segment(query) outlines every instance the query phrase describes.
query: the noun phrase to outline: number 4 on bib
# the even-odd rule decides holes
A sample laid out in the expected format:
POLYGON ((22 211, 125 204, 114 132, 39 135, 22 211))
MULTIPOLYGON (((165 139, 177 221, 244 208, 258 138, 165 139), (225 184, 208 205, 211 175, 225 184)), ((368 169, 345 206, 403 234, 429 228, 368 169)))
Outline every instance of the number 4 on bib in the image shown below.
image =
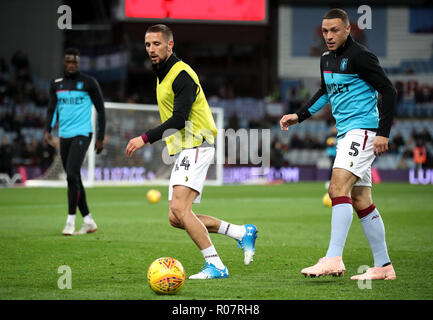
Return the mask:
POLYGON ((186 171, 187 169, 188 171, 190 164, 187 156, 183 158, 181 162, 180 166, 184 166, 186 171))

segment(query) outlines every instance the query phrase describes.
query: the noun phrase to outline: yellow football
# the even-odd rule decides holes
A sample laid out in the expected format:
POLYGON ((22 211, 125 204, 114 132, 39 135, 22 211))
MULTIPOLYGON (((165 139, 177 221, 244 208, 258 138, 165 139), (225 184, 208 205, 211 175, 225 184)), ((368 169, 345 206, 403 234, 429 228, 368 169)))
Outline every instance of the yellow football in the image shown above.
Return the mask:
POLYGON ((158 190, 152 189, 150 190, 149 190, 147 194, 147 198, 150 203, 158 203, 161 199, 161 194, 158 190))
POLYGON ((150 287, 155 293, 160 294, 175 294, 181 290, 184 285, 186 277, 184 269, 181 263, 177 260, 171 257, 161 257, 163 258, 156 259, 150 266, 147 273, 147 280, 150 287))
POLYGON ((332 201, 328 193, 327 193, 323 196, 322 201, 324 206, 329 208, 332 207, 332 201))

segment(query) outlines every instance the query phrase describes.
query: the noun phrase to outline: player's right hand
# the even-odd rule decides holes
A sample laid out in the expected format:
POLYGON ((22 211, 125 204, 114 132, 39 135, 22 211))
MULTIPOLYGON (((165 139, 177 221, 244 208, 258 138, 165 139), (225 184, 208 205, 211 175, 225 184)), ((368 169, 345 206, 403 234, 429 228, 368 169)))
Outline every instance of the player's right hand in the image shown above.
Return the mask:
POLYGON ((280 121, 280 124, 281 130, 287 131, 289 126, 298 123, 298 122, 299 119, 297 114, 293 113, 295 114, 287 114, 282 117, 280 121))
POLYGON ((142 137, 140 136, 130 139, 126 148, 126 155, 130 157, 135 153, 135 151, 143 147, 145 144, 142 137))
POLYGON ((44 135, 44 139, 46 143, 47 143, 53 147, 56 147, 54 140, 51 134, 47 131, 45 131, 44 135))

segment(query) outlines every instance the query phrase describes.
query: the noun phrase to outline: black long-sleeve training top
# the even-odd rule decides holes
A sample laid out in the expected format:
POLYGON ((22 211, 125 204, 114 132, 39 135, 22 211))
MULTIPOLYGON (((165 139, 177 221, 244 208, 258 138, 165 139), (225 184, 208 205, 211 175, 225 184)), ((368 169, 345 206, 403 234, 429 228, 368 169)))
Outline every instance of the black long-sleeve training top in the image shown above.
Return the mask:
MULTIPOLYGON (((186 71, 181 71, 173 82, 172 87, 174 94, 173 114, 169 119, 157 127, 149 130, 145 133, 149 142, 152 143, 157 141, 163 138, 163 133, 168 129, 173 129, 180 130, 185 127, 185 123, 188 119, 192 106, 196 98, 197 89, 197 85, 191 77, 186 71)), ((176 62, 181 61, 173 53, 166 62, 160 65, 153 67, 158 79, 160 84, 169 71, 176 62)))
POLYGON ((336 126, 339 138, 351 129, 368 129, 376 131, 378 136, 389 137, 396 103, 396 90, 379 64, 377 57, 362 45, 354 41, 350 35, 345 44, 334 52, 330 51, 323 53, 320 63, 321 75, 321 84, 320 88, 307 104, 296 112, 301 122, 320 110, 329 102, 332 108, 332 113, 336 121, 336 126), (382 97, 378 105, 378 92, 382 97))
POLYGON ((53 80, 50 85, 49 94, 49 101, 45 129, 49 133, 58 119, 59 123, 59 136, 63 138, 68 138, 80 135, 89 136, 93 131, 91 117, 93 104, 97 112, 97 140, 103 140, 105 133, 105 112, 104 103, 100 87, 96 80, 92 77, 78 71, 71 75, 65 72, 63 77, 53 80))

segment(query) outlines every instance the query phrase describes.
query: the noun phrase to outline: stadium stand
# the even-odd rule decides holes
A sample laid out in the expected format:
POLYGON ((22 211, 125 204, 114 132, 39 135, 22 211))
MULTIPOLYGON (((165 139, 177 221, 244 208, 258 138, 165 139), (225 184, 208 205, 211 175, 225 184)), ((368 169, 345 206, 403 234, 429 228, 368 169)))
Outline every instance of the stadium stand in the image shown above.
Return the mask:
MULTIPOLYGON (((271 128, 271 164, 290 166, 313 166, 327 169, 330 165, 326 152, 325 139, 331 131, 331 120, 329 108, 301 125, 295 125, 286 132, 281 131, 278 124, 281 114, 296 111, 313 93, 317 75, 317 57, 304 57, 292 56, 290 50, 292 44, 289 39, 294 9, 283 4, 278 10, 281 21, 279 26, 268 30, 263 27, 255 27, 263 38, 250 39, 238 47, 230 42, 239 40, 237 36, 226 43, 214 44, 205 42, 179 44, 176 48, 178 55, 201 66, 202 84, 209 96, 209 105, 224 108, 224 127, 234 129, 271 128), (263 62, 265 53, 260 39, 268 39, 265 35, 280 28, 274 39, 280 47, 272 49, 273 57, 281 60, 278 65, 269 66, 263 62), (248 73, 251 64, 264 67, 253 74, 248 73), (263 69, 279 75, 274 79, 263 74, 263 69), (273 88, 266 98, 262 93, 269 90, 273 88), (287 80, 287 88, 280 84, 287 80), (233 78, 231 74, 236 74, 239 78, 233 78), (233 54, 234 59, 226 59, 233 54), (273 90, 280 85, 281 90, 273 90), (227 69, 233 72, 221 72, 227 69)), ((433 72, 432 33, 410 33, 410 8, 390 8, 383 12, 383 25, 390 25, 386 32, 383 62, 384 67, 398 91, 398 103, 395 112, 395 119, 390 138, 391 152, 376 159, 375 166, 380 169, 414 168, 413 150, 417 143, 423 143, 428 153, 427 167, 433 167, 433 87, 431 79, 433 72)), ((43 142, 43 129, 47 104, 48 79, 39 79, 33 71, 25 52, 16 51, 10 61, 0 58, 0 141, 1 172, 10 176, 25 169, 29 178, 40 176, 51 163, 57 151, 43 142)), ((101 83, 105 98, 116 101, 134 103, 152 103, 154 78, 140 42, 137 49, 130 43, 127 82, 101 83), (122 88, 126 92, 116 92, 122 88)), ((65 45, 80 43, 79 31, 66 37, 65 45)), ((187 34, 192 29, 196 30, 196 25, 178 25, 179 33, 187 34)), ((132 24, 118 32, 135 34, 132 24)), ((220 27, 208 26, 201 31, 208 37, 207 27, 214 31, 220 27)), ((112 45, 105 36, 100 47, 112 45)), ((99 43, 85 43, 88 48, 99 47, 99 43)), ((380 33, 375 33, 375 37, 385 37, 380 33)), ((242 27, 237 32, 244 32, 242 27)))
POLYGON ((51 163, 55 153, 55 150, 43 141, 45 117, 46 109, 48 101, 47 89, 47 82, 43 81, 35 80, 30 71, 30 66, 26 56, 23 52, 17 51, 12 57, 10 66, 4 59, 0 59, 0 125, 1 147, 0 151, 1 165, 1 173, 6 173, 11 177, 23 167, 29 167, 31 166, 35 168, 35 175, 39 175, 45 171, 51 163))

